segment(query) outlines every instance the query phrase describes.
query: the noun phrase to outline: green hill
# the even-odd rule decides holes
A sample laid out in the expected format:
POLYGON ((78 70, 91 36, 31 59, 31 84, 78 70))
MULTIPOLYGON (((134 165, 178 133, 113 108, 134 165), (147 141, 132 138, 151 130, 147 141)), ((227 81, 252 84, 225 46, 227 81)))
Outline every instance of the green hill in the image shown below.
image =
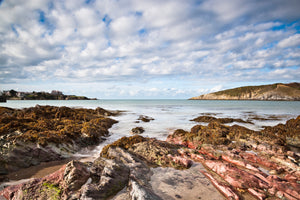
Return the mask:
POLYGON ((202 95, 195 97, 189 98, 192 100, 300 100, 300 83, 292 83, 286 84, 280 83, 276 83, 276 84, 256 86, 247 86, 224 90, 212 93, 202 95))

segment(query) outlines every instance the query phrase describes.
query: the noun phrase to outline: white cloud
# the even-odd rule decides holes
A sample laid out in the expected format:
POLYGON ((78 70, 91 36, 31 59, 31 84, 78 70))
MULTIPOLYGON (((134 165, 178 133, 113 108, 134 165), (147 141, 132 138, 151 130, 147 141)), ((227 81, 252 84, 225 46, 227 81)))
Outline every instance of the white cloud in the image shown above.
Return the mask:
POLYGON ((279 47, 283 48, 296 46, 300 46, 300 34, 296 34, 294 35, 293 35, 280 41, 278 44, 279 47))
MULTIPOLYGON (((55 81, 82 82, 89 83, 93 82, 100 83, 107 81, 123 84, 124 81, 142 85, 144 81, 150 81, 154 78, 175 79, 181 83, 175 87, 158 87, 152 81, 150 86, 146 88, 136 88, 130 93, 122 86, 122 95, 161 95, 165 94, 188 95, 194 92, 209 91, 211 87, 192 89, 180 87, 185 81, 190 82, 197 80, 219 86, 226 87, 226 83, 233 81, 239 82, 248 81, 280 81, 299 80, 299 73, 294 72, 299 70, 300 60, 299 52, 300 38, 298 31, 299 23, 299 1, 295 0, 279 1, 239 0, 225 1, 217 0, 198 2, 191 1, 171 0, 162 1, 156 0, 142 1, 138 0, 102 1, 91 1, 88 5, 84 0, 26 1, 15 0, 11 1, 3 1, 0 8, 0 83, 14 82, 20 84, 25 81, 36 80, 41 77, 47 82, 55 81)), ((112 95, 112 92, 106 91, 107 95, 112 95)), ((113 91, 119 94, 119 89, 113 91)))

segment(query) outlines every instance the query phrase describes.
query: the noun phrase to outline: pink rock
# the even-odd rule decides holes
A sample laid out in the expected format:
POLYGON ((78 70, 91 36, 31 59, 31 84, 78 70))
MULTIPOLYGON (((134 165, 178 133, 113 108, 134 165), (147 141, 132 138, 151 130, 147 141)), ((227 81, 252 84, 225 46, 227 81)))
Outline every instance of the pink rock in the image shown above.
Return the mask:
POLYGON ((201 162, 205 160, 205 159, 202 155, 196 154, 190 154, 191 159, 192 159, 196 161, 201 162))
POLYGON ((66 165, 63 165, 60 169, 51 174, 48 175, 43 178, 39 179, 33 179, 32 181, 23 183, 22 184, 10 186, 6 188, 0 192, 0 198, 1 196, 1 195, 7 199, 11 199, 15 200, 19 199, 23 196, 23 192, 22 188, 24 187, 28 188, 29 187, 40 187, 38 186, 43 184, 41 183, 50 183, 54 185, 57 185, 63 183, 63 178, 64 172, 66 165))
POLYGON ((241 167, 246 167, 246 163, 242 161, 238 160, 235 160, 230 157, 226 155, 222 155, 222 159, 226 161, 241 167))
POLYGON ((202 171, 201 171, 212 183, 222 194, 226 196, 227 199, 231 199, 238 200, 240 199, 238 195, 229 187, 225 185, 221 185, 221 184, 217 182, 217 180, 212 177, 209 173, 202 171))
POLYGON ((174 162, 177 164, 178 164, 182 165, 186 167, 190 167, 192 165, 192 161, 188 159, 178 156, 173 156, 170 154, 168 154, 168 158, 169 158, 174 162))
POLYGON ((280 167, 277 164, 266 159, 252 153, 243 152, 241 155, 242 158, 253 163, 256 163, 269 168, 277 170, 280 167))
POLYGON ((21 188, 22 184, 18 184, 20 185, 16 185, 10 186, 1 191, 0 192, 0 198, 1 196, 7 199, 10 199, 12 195, 13 194, 21 188))
POLYGON ((252 188, 250 188, 249 187, 248 192, 260 200, 262 200, 266 198, 266 195, 257 191, 252 188))

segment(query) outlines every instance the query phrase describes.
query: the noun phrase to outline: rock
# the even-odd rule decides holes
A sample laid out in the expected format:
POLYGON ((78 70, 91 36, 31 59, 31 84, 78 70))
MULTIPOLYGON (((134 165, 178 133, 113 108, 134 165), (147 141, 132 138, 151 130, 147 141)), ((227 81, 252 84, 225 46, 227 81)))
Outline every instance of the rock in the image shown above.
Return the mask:
POLYGON ((190 121, 203 122, 209 123, 214 121, 222 124, 229 123, 237 122, 242 123, 249 123, 251 122, 247 122, 241 119, 225 118, 218 118, 211 116, 200 116, 198 117, 193 119, 190 121))
POLYGON ((107 160, 102 158, 98 158, 93 164, 91 169, 92 183, 85 185, 81 190, 81 199, 105 199, 110 196, 117 193, 121 190, 127 185, 129 176, 129 168, 124 165, 113 160, 107 160))
POLYGON ((137 182, 133 180, 131 180, 129 185, 130 189, 130 195, 132 199, 139 200, 163 200, 153 192, 145 187, 144 187, 137 182))
POLYGON ((86 165, 78 161, 73 160, 67 164, 64 173, 64 182, 66 186, 67 190, 74 191, 80 189, 83 184, 87 182, 87 181, 90 176, 89 170, 88 170, 86 165))
POLYGON ((225 195, 227 199, 231 199, 238 200, 240 199, 238 195, 228 186, 224 184, 221 184, 214 178, 208 173, 203 171, 201 171, 204 175, 210 179, 215 187, 224 195, 225 195))
POLYGON ((62 195, 62 190, 63 186, 60 184, 63 183, 63 175, 65 170, 65 166, 64 166, 57 171, 41 179, 34 179, 28 182, 27 182, 17 185, 10 186, 1 191, 0 192, 0 197, 4 197, 6 199, 16 200, 23 199, 25 200, 34 199, 40 200, 45 199, 59 199, 62 195))
POLYGON ((41 162, 45 162, 65 158, 85 147, 98 144, 102 141, 101 137, 108 135, 108 129, 117 121, 104 117, 107 115, 113 115, 114 113, 105 110, 101 108, 97 108, 96 110, 79 108, 78 109, 65 107, 45 106, 41 106, 37 106, 20 110, 0 107, 0 168, 0 173, 4 174, 15 171, 21 168, 25 168, 33 165, 37 165, 41 162))
POLYGON ((155 119, 148 116, 140 115, 138 119, 139 120, 143 121, 144 122, 149 122, 155 119))
POLYGON ((108 151, 109 148, 112 147, 120 147, 126 150, 130 148, 133 145, 147 140, 144 137, 137 135, 130 137, 123 137, 120 139, 104 147, 103 148, 100 154, 100 156, 105 158, 109 158, 108 151))
POLYGON ((243 191, 247 191, 253 196, 258 199, 273 198, 276 196, 289 199, 297 199, 300 195, 299 184, 300 176, 298 162, 300 157, 294 152, 288 151, 287 143, 285 141, 285 136, 293 137, 297 135, 298 125, 298 118, 290 120, 285 124, 272 127, 268 127, 261 131, 253 131, 237 125, 231 126, 226 126, 214 121, 208 124, 208 126, 197 125, 192 128, 190 132, 182 130, 176 130, 173 134, 168 136, 167 141, 176 144, 184 145, 188 149, 193 149, 193 151, 184 149, 179 151, 180 155, 187 159, 193 159, 194 161, 203 163, 206 167, 218 174, 218 178, 214 178, 214 173, 205 172, 206 176, 210 175, 213 184, 228 198, 238 199, 232 192, 238 196, 244 196, 243 191), (282 178, 272 175, 273 174, 281 174, 282 178), (278 137, 275 135, 283 133, 278 137), (224 184, 226 181, 229 185, 224 184))
MULTIPOLYGON (((124 137, 104 147, 99 157, 94 162, 87 165, 78 161, 72 161, 60 170, 42 179, 36 179, 20 185, 7 187, 0 194, 7 199, 52 199, 105 199, 109 198, 114 199, 196 199, 202 197, 194 193, 201 190, 197 181, 203 180, 210 181, 227 199, 246 199, 250 198, 263 199, 273 199, 277 198, 296 199, 300 196, 300 175, 297 163, 299 159, 299 154, 287 150, 285 142, 281 143, 281 138, 273 138, 275 133, 250 130, 240 126, 226 126, 216 122, 211 122, 206 126, 198 125, 193 127, 191 131, 177 130, 164 141, 151 138, 147 138, 137 135, 130 137, 124 137), (190 194, 182 192, 184 188, 194 188, 190 194), (162 188, 169 188, 167 184, 172 185, 170 191, 164 192, 162 188), (172 170, 173 176, 167 178, 166 174, 172 170), (154 185, 158 178, 161 183, 159 187, 154 185), (195 166, 201 165, 206 167, 195 170, 195 166), (200 178, 199 172, 204 173, 200 178), (273 172, 281 176, 272 175, 273 172)), ((282 127, 294 127, 298 122, 293 120, 282 127)), ((285 135, 289 135, 294 130, 288 130, 285 135)), ((213 196, 208 193, 206 199, 213 196)), ((284 130, 281 126, 278 130, 284 130)))
POLYGON ((128 192, 131 199, 137 199, 144 200, 142 199, 153 200, 160 200, 161 198, 154 193, 150 184, 149 181, 152 174, 150 169, 148 165, 143 161, 137 157, 129 153, 118 147, 117 148, 113 147, 109 147, 108 153, 110 157, 122 162, 127 166, 130 168, 129 180, 128 185, 128 192))
POLYGON ((143 127, 136 127, 131 130, 131 134, 140 134, 144 132, 145 131, 143 127))

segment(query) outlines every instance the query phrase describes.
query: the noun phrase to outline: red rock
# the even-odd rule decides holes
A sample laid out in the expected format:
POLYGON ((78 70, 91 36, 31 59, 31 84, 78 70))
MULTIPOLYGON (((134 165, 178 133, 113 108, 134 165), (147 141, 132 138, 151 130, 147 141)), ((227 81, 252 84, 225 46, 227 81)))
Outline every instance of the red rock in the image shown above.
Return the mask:
POLYGON ((194 160, 200 162, 204 161, 205 159, 202 155, 196 154, 190 154, 190 157, 194 160))
POLYGON ((259 164, 268 168, 274 169, 277 170, 280 168, 276 163, 272 162, 267 159, 254 154, 255 153, 250 153, 244 152, 239 156, 244 159, 250 162, 254 163, 259 164))
POLYGON ((212 183, 222 194, 226 196, 227 199, 232 199, 237 200, 241 199, 239 197, 229 186, 223 185, 217 182, 217 180, 212 177, 209 173, 202 171, 201 171, 212 183))
POLYGON ((30 198, 30 194, 29 193, 27 194, 24 193, 23 190, 27 190, 29 188, 35 188, 37 191, 43 187, 43 183, 48 183, 54 185, 58 185, 63 184, 63 177, 66 165, 64 165, 57 171, 40 179, 33 179, 32 181, 23 183, 18 185, 15 185, 7 187, 3 190, 0 193, 0 197, 2 196, 6 198, 7 199, 12 199, 17 200, 24 197, 25 199, 29 196, 30 198))
POLYGON ((173 156, 170 154, 168 154, 167 157, 171 159, 171 160, 177 164, 182 165, 188 168, 189 167, 192 165, 192 161, 188 159, 178 156, 173 156))
POLYGON ((246 167, 246 163, 242 161, 238 160, 235 160, 230 157, 226 155, 222 155, 222 157, 221 155, 222 159, 228 162, 236 165, 242 167, 246 167))
POLYGON ((269 188, 269 187, 268 183, 256 176, 246 171, 240 169, 229 164, 226 164, 222 162, 218 161, 209 161, 209 160, 204 162, 205 165, 219 175, 230 184, 234 186, 235 187, 248 189, 246 188, 260 188, 265 189, 269 188))
POLYGON ((187 141, 186 144, 187 142, 187 147, 192 149, 196 149, 201 143, 199 142, 195 142, 187 141))
POLYGON ((253 189, 254 188, 250 188, 249 187, 248 192, 260 200, 262 200, 266 198, 266 195, 253 189))
POLYGON ((1 191, 0 192, 0 197, 4 197, 5 199, 9 199, 13 196, 13 192, 14 193, 20 189, 22 185, 23 184, 18 184, 20 185, 16 185, 10 186, 1 191))

